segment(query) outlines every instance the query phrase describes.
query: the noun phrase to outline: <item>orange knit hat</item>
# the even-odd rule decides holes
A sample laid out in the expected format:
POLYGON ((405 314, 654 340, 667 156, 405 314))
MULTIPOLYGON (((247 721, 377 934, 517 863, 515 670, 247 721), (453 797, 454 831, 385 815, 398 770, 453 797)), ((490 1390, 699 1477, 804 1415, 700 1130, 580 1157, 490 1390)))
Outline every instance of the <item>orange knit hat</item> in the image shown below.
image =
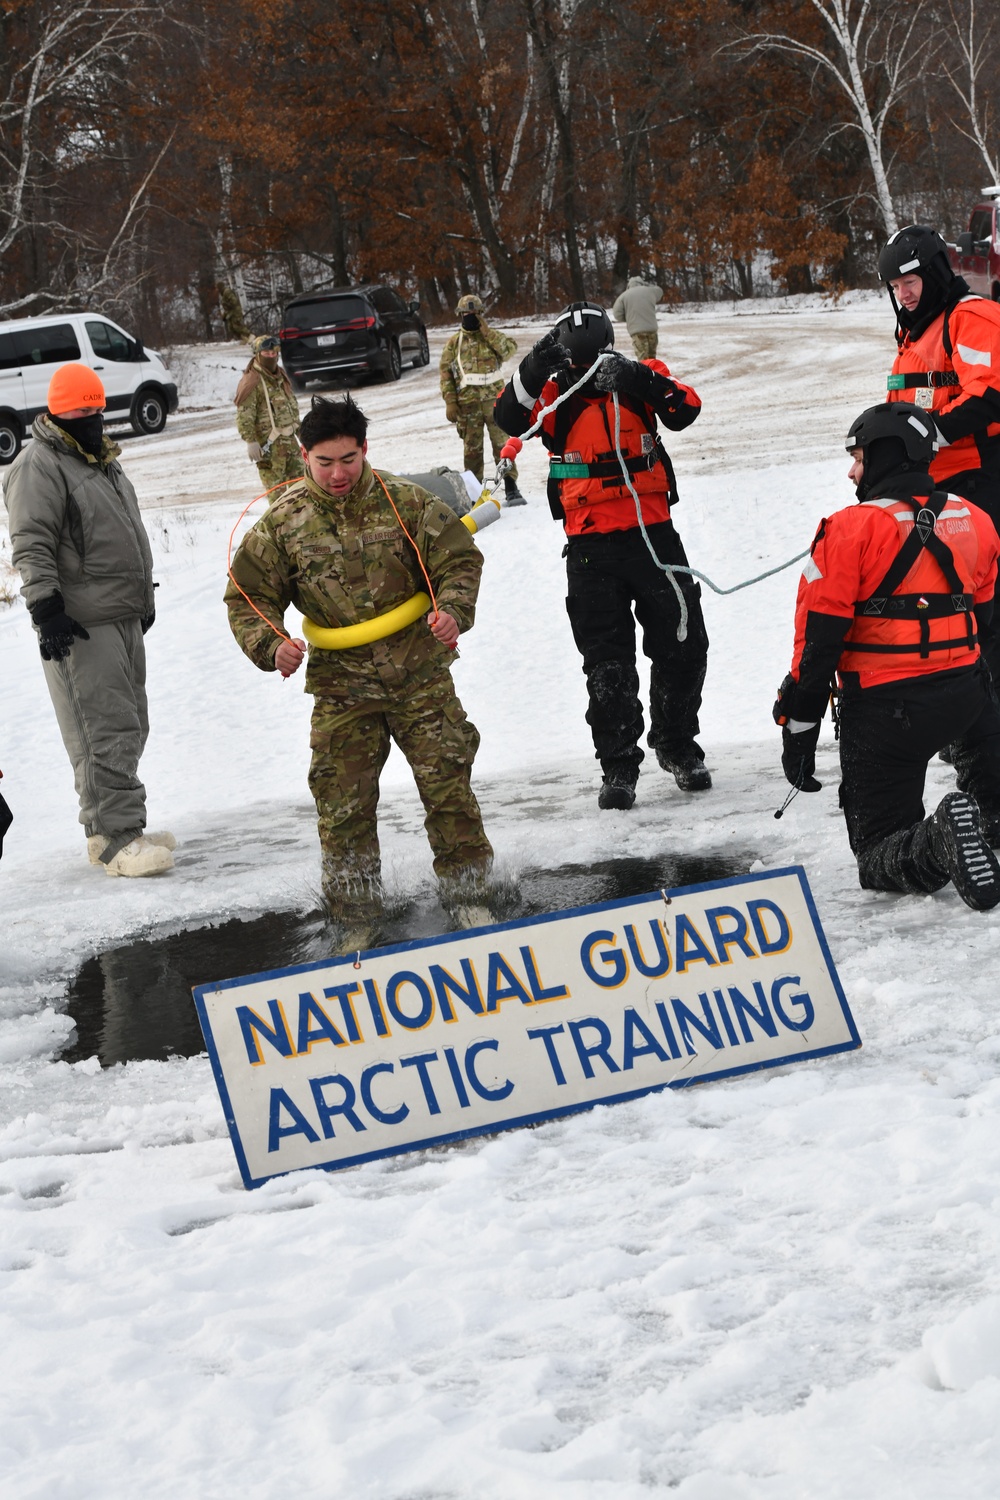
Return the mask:
POLYGON ((48 389, 47 404, 49 412, 55 416, 79 409, 102 409, 107 405, 103 383, 93 370, 81 363, 67 363, 59 367, 52 376, 48 389))

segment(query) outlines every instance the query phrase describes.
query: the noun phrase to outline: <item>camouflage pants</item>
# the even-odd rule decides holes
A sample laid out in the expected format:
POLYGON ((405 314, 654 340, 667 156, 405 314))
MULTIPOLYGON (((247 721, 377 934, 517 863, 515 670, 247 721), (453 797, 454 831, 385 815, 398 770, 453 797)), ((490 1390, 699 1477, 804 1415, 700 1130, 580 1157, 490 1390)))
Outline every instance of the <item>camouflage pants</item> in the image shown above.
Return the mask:
POLYGON ((376 821, 380 774, 394 740, 411 767, 426 814, 425 827, 434 857, 434 871, 442 882, 460 882, 463 877, 485 876, 492 863, 493 851, 484 831, 480 810, 470 785, 472 765, 480 737, 462 708, 448 672, 402 692, 348 704, 331 698, 316 697, 312 719, 309 785, 316 802, 323 866, 323 893, 334 917, 376 914, 381 908, 381 866, 376 821))
MULTIPOLYGON (((499 460, 500 451, 508 436, 493 419, 493 406, 501 386, 477 388, 468 388, 459 394, 458 434, 464 445, 464 467, 482 481, 484 476, 484 425, 488 433, 495 462, 499 460)), ((509 474, 512 479, 517 477, 516 466, 512 466, 509 474)))
POLYGON ((658 335, 656 329, 648 332, 637 332, 631 335, 636 359, 641 360, 655 359, 657 351, 658 335))
POLYGON ((304 473, 299 443, 295 437, 284 438, 278 437, 274 442, 265 460, 258 462, 257 467, 260 478, 262 490, 268 490, 285 481, 301 477, 304 473))

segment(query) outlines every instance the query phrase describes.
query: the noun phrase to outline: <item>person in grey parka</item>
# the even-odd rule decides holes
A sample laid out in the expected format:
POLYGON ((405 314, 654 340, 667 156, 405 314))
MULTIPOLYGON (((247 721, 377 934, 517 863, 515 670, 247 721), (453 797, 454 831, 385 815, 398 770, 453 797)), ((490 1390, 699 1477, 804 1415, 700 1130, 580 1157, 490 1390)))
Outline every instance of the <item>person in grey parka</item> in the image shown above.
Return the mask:
POLYGON ((640 276, 634 276, 629 279, 625 290, 619 296, 612 307, 612 315, 616 321, 625 322, 634 347, 636 358, 641 361, 655 358, 657 353, 657 336, 656 305, 662 300, 662 289, 657 285, 646 281, 640 276))
POLYGON ((145 789, 136 772, 148 733, 143 637, 155 617, 151 551, 134 490, 117 462, 118 448, 103 431, 104 388, 98 376, 85 365, 72 363, 57 368, 48 387, 48 411, 34 420, 31 443, 20 452, 4 483, 14 566, 22 573, 22 591, 38 635, 46 682, 74 774, 91 863, 102 865, 108 875, 143 877, 172 868, 175 841, 169 833, 145 835, 145 789))

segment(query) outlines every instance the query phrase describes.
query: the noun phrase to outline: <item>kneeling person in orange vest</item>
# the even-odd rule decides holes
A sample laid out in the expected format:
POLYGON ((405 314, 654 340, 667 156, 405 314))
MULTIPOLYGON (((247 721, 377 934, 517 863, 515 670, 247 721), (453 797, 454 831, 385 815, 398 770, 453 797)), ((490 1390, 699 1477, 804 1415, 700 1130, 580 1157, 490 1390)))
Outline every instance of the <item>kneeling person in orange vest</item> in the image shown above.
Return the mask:
POLYGON ((840 685, 841 802, 862 888, 909 893, 937 891, 951 880, 968 906, 983 911, 1000 904, 1000 865, 990 846, 1000 842, 1000 711, 979 649, 991 626, 1000 539, 988 515, 961 497, 937 487, 928 472, 936 442, 933 421, 915 406, 902 403, 872 407, 855 420, 846 441, 859 502, 821 521, 799 584, 793 666, 780 689, 773 716, 783 729, 782 769, 791 786, 806 793, 821 790, 815 775, 815 749, 835 673, 840 685), (929 759, 951 742, 960 791, 947 795, 930 817, 924 817, 923 790, 929 759))
MULTIPOLYGON (((687 608, 687 635, 679 641, 680 602, 668 576, 656 565, 650 547, 662 563, 687 566, 687 558, 670 516, 677 489, 670 460, 657 434, 657 421, 678 432, 699 415, 701 402, 692 389, 673 380, 666 365, 654 359, 640 363, 612 354, 580 390, 545 415, 539 433, 550 456, 548 499, 553 516, 563 523, 567 537, 567 611, 588 684, 588 720, 604 777, 598 800, 601 809, 631 809, 643 754, 639 744, 644 727, 636 660, 635 621, 643 628, 642 649, 651 662, 649 747, 683 791, 709 790, 711 778, 695 738, 709 646, 700 605, 700 586, 687 574, 674 574, 687 608)), ((573 302, 531 351, 496 401, 497 421, 511 435, 523 434, 556 398, 576 384, 602 353, 613 350, 614 334, 605 309, 595 304, 573 302)))
POLYGON ((376 942, 383 901, 376 819, 380 774, 394 739, 411 766, 427 816, 425 822, 444 903, 460 926, 490 919, 483 905, 493 854, 469 780, 479 737, 456 696, 449 671, 458 636, 473 624, 483 558, 468 531, 444 502, 392 474, 373 470, 367 459, 367 418, 349 398, 338 402, 315 397, 301 427, 305 477, 279 494, 236 551, 225 596, 232 631, 245 654, 262 670, 294 674, 306 656, 306 642, 286 637, 283 617, 290 603, 320 627, 340 628, 383 615, 427 588, 436 602, 429 615, 384 638, 338 651, 309 647, 305 689, 314 696, 309 783, 317 805, 325 900, 341 927, 344 950, 376 942))

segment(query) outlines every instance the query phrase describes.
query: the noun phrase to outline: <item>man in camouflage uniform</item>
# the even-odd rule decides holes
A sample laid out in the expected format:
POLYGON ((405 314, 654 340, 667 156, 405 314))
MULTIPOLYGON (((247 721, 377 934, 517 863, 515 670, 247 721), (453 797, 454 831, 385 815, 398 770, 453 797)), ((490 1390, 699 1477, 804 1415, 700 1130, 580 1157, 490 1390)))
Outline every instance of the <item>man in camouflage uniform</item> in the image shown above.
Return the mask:
POLYGON ((233 561, 226 598, 231 628, 244 653, 262 670, 293 674, 305 656, 305 642, 284 636, 284 613, 291 602, 317 626, 339 627, 373 619, 428 588, 409 533, 432 583, 438 610, 382 640, 338 651, 309 647, 305 689, 314 696, 309 783, 317 805, 325 900, 341 928, 344 948, 372 946, 383 902, 376 820, 380 772, 395 739, 411 766, 426 813, 425 824, 444 903, 460 926, 491 919, 482 904, 493 856, 469 778, 480 737, 457 699, 449 669, 458 635, 472 626, 483 558, 465 527, 444 502, 394 475, 373 471, 367 460, 366 419, 352 401, 315 398, 301 425, 306 476, 276 497, 264 517, 245 537, 233 561))
MULTIPOLYGON (((494 421, 493 406, 505 382, 500 372, 503 361, 518 351, 516 342, 498 330, 493 330, 483 317, 483 303, 477 295, 464 295, 459 301, 456 309, 461 326, 446 342, 440 359, 440 390, 446 405, 447 420, 455 424, 463 443, 465 468, 482 482, 484 475, 484 425, 488 431, 495 462, 499 460, 501 449, 508 437, 494 421)), ((504 478, 506 505, 511 506, 526 504, 518 488, 516 466, 512 466, 504 478)))
POLYGON ((246 323, 240 298, 234 289, 220 282, 217 286, 220 312, 226 334, 230 339, 249 344, 253 338, 246 323))
POLYGON ((284 481, 301 477, 304 473, 298 440, 299 418, 298 405, 288 377, 279 364, 280 343, 275 335, 262 335, 253 340, 254 357, 243 372, 236 392, 237 428, 246 445, 249 458, 256 463, 263 489, 270 489, 284 481))

